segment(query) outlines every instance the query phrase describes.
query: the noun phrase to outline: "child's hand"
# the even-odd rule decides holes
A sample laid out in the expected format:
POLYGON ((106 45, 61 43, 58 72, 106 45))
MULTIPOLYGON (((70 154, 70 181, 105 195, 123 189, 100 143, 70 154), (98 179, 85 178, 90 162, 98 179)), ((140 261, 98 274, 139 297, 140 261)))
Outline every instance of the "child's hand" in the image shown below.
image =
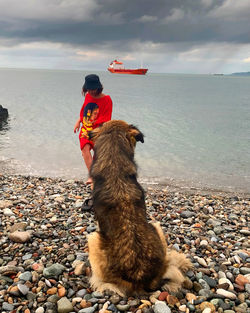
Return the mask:
POLYGON ((78 132, 80 127, 80 120, 78 120, 75 125, 74 128, 74 133, 78 132))

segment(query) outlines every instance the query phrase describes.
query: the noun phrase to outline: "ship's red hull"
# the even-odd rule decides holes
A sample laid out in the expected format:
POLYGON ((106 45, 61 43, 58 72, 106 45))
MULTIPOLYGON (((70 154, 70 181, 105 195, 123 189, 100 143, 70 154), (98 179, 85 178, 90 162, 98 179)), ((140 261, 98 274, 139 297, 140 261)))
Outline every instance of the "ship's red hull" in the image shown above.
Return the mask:
POLYGON ((128 74, 145 75, 147 73, 148 69, 138 68, 140 69, 120 69, 108 68, 108 69, 111 73, 124 74, 128 74))

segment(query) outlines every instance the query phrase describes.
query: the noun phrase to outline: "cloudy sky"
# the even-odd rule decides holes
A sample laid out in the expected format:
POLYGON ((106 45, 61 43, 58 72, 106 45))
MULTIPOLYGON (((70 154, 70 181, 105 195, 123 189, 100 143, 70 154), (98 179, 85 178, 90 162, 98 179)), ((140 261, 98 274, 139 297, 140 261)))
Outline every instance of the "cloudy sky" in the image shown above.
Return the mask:
POLYGON ((21 0, 0 0, 0 67, 37 68, 92 70, 105 70, 112 59, 117 58, 123 61, 127 67, 142 66, 148 67, 150 72, 179 73, 227 73, 245 71, 250 71, 250 0, 21 0))

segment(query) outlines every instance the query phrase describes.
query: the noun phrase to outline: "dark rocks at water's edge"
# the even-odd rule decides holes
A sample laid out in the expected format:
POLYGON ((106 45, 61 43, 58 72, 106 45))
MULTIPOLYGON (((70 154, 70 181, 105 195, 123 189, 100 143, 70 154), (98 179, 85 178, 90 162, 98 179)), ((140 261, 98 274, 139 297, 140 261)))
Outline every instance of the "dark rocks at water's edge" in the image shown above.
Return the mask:
POLYGON ((166 189, 147 189, 146 195, 147 213, 150 221, 159 221, 166 234, 166 238, 170 247, 186 253, 194 265, 193 270, 189 271, 182 290, 175 294, 169 294, 163 287, 152 294, 138 297, 123 298, 109 292, 101 294, 90 289, 88 278, 90 270, 88 258, 87 235, 96 228, 93 212, 82 213, 81 206, 85 199, 90 197, 90 192, 83 182, 36 177, 8 176, 0 176, 0 312, 46 313, 67 312, 89 313, 98 312, 104 313, 129 312, 143 313, 194 312, 211 313, 215 312, 234 313, 250 313, 250 276, 249 227, 250 201, 249 195, 198 193, 173 192, 166 189))
POLYGON ((6 121, 8 117, 8 111, 7 109, 2 107, 2 105, 0 105, 0 123, 6 121))

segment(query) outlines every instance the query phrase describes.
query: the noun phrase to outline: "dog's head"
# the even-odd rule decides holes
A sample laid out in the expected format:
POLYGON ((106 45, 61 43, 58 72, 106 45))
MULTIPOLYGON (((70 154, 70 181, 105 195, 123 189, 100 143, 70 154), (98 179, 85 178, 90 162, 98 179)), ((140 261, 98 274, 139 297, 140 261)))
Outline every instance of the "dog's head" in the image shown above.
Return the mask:
POLYGON ((89 132, 89 139, 94 142, 95 142, 102 136, 107 134, 111 134, 117 135, 122 134, 126 137, 129 142, 133 147, 135 146, 137 141, 144 142, 144 136, 137 127, 136 127, 121 120, 112 120, 105 123, 101 126, 89 132))

